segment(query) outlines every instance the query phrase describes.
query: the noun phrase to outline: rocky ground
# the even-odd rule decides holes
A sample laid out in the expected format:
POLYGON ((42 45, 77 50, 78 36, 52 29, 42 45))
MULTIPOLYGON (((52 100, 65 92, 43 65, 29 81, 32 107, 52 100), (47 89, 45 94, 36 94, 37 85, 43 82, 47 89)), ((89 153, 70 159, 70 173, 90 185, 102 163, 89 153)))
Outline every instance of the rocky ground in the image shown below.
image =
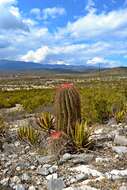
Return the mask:
POLYGON ((100 125, 95 127, 95 131, 92 138, 96 141, 93 149, 89 150, 85 149, 80 153, 73 154, 67 153, 58 157, 55 155, 44 155, 31 145, 21 141, 17 137, 17 130, 19 126, 28 121, 28 117, 26 120, 13 121, 8 123, 9 127, 8 131, 9 137, 4 139, 3 144, 0 151, 0 190, 63 190, 94 190, 98 189, 103 190, 127 190, 127 124, 117 124, 113 121, 111 121, 105 125, 100 125))

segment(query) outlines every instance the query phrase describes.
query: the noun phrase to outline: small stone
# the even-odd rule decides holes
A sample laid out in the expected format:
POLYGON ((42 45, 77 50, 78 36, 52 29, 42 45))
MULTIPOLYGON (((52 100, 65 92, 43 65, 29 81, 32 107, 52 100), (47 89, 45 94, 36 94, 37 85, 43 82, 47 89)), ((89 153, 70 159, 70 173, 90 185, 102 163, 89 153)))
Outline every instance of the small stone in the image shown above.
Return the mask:
POLYGON ((67 160, 66 161, 70 159, 71 159, 72 155, 68 153, 65 153, 63 156, 63 160, 67 160))
POLYGON ((79 166, 72 168, 69 169, 74 172, 78 172, 86 174, 89 176, 90 175, 94 177, 98 177, 104 175, 102 173, 92 168, 88 165, 79 165, 79 166))
POLYGON ((124 136, 116 135, 114 139, 114 142, 116 145, 127 146, 127 138, 124 136))
POLYGON ((4 186, 8 185, 9 177, 5 178, 0 181, 0 185, 1 184, 4 186))
POLYGON ((25 150, 29 150, 30 148, 30 146, 26 146, 25 149, 25 150))
POLYGON ((64 181, 60 178, 56 179, 52 179, 52 177, 48 182, 48 190, 63 190, 63 189, 65 186, 64 181))
POLYGON ((47 180, 53 179, 57 179, 58 177, 57 173, 53 173, 55 174, 51 174, 46 177, 47 180))
POLYGON ((43 176, 47 176, 49 173, 48 169, 44 167, 40 168, 38 168, 37 173, 38 174, 42 175, 43 176))
POLYGON ((13 144, 17 147, 20 146, 20 142, 18 141, 17 141, 13 144))
POLYGON ((36 190, 36 189, 33 185, 29 187, 28 190, 36 190))
POLYGON ((109 162, 111 160, 108 158, 104 158, 98 157, 95 159, 96 163, 109 162))
POLYGON ((15 190, 25 190, 25 187, 21 184, 19 184, 13 187, 15 190))
POLYGON ((13 163, 10 161, 5 163, 5 167, 7 168, 13 163))
POLYGON ((81 174, 76 175, 75 177, 77 181, 77 182, 81 182, 80 181, 88 179, 88 175, 86 174, 81 173, 81 174))
POLYGON ((17 171, 20 171, 21 169, 20 165, 19 167, 18 165, 16 168, 17 171))
POLYGON ((39 157, 41 156, 36 156, 37 161, 41 164, 49 163, 50 162, 55 160, 55 156, 51 155, 52 156, 47 156, 39 157))
POLYGON ((127 169, 123 170, 113 170, 110 172, 106 172, 105 175, 108 179, 116 180, 117 179, 127 179, 127 169))
POLYGON ((22 176, 22 181, 26 181, 26 182, 30 180, 30 176, 26 173, 25 172, 22 176))
POLYGON ((50 164, 45 164, 44 163, 43 168, 49 169, 51 166, 50 164))
POLYGON ((36 169, 37 168, 33 165, 29 168, 32 170, 36 169))
POLYGON ((12 183, 16 183, 17 184, 21 182, 20 178, 18 176, 14 176, 11 180, 12 183))
POLYGON ((127 190, 127 186, 122 186, 118 189, 121 190, 127 190))
POLYGON ((56 165, 54 165, 48 169, 51 174, 57 171, 58 170, 58 166, 56 165))
POLYGON ((127 153, 127 147, 123 146, 114 146, 113 145, 112 150, 118 154, 123 154, 127 153))

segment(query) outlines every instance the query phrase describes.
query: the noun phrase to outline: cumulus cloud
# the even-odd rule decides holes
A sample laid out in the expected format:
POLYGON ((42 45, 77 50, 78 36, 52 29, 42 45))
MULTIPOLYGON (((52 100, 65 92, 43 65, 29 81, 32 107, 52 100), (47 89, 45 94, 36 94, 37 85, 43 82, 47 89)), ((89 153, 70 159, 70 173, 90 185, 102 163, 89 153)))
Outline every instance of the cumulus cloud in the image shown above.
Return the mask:
POLYGON ((2 5, 6 5, 4 4, 9 5, 16 4, 18 2, 15 0, 0 0, 0 7, 2 5))
POLYGON ((28 62, 30 61, 37 62, 42 62, 44 59, 45 61, 45 59, 48 54, 49 48, 47 46, 43 46, 45 47, 42 47, 38 49, 35 51, 32 50, 28 51, 28 53, 26 55, 22 56, 21 60, 28 62))
POLYGON ((89 65, 94 65, 100 67, 114 67, 119 65, 119 62, 118 62, 111 60, 106 59, 102 57, 93 57, 93 58, 88 60, 87 63, 89 65))
POLYGON ((60 7, 54 7, 50 8, 41 9, 37 8, 33 8, 30 12, 31 14, 35 16, 36 19, 41 20, 47 20, 51 18, 54 19, 59 16, 65 15, 66 14, 66 10, 64 8, 60 7))
POLYGON ((64 15, 66 12, 64 8, 60 7, 51 7, 53 8, 48 8, 44 9, 42 13, 43 13, 43 19, 47 20, 49 18, 56 18, 58 16, 64 15))
POLYGON ((126 58, 127 52, 127 45, 126 41, 127 33, 127 8, 111 11, 107 13, 106 12, 98 13, 92 10, 95 6, 94 1, 90 1, 86 8, 87 10, 87 14, 83 16, 77 18, 77 20, 67 23, 66 27, 60 28, 55 28, 55 32, 50 32, 49 28, 45 27, 40 24, 40 19, 44 19, 43 22, 50 18, 56 18, 56 16, 62 15, 67 12, 62 8, 55 7, 51 8, 47 8, 42 10, 37 8, 31 9, 31 14, 27 15, 27 18, 23 16, 22 11, 18 7, 15 0, 0 0, 0 12, 3 12, 0 16, 0 59, 6 58, 10 59, 39 62, 41 63, 74 64, 84 64, 95 65, 99 62, 103 63, 104 66, 108 65, 109 66, 118 65, 120 64, 108 57, 115 57, 120 56, 126 58))
POLYGON ((96 11, 95 4, 94 0, 88 0, 87 6, 85 8, 86 11, 88 11, 88 13, 95 13, 96 11))
POLYGON ((108 37, 114 35, 116 31, 123 30, 127 25, 127 9, 120 9, 122 10, 112 11, 108 13, 94 14, 96 13, 89 13, 86 15, 81 17, 74 22, 68 23, 66 28, 60 29, 60 31, 59 31, 62 35, 69 36, 74 38, 83 39, 95 38, 99 37, 99 39, 101 38, 108 37))
POLYGON ((30 14, 34 15, 36 18, 40 20, 42 18, 41 15, 41 10, 38 8, 33 8, 32 10, 31 8, 30 14))
POLYGON ((20 30, 29 31, 29 30, 28 26, 24 23, 19 11, 18 7, 15 6, 16 2, 15 0, 1 0, 0 3, 0 29, 3 30, 20 30))

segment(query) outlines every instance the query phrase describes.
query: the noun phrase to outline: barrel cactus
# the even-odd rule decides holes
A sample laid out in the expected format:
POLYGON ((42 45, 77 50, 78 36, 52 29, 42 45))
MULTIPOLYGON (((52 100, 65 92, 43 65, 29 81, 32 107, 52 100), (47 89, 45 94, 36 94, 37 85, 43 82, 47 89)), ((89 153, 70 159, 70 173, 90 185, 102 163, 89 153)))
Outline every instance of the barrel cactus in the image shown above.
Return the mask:
POLYGON ((80 98, 79 94, 77 90, 74 86, 73 84, 61 84, 57 90, 55 101, 55 105, 56 123, 56 128, 58 131, 62 131, 66 133, 67 135, 71 136, 72 133, 75 128, 76 122, 80 122, 81 120, 81 111, 80 102, 80 98))

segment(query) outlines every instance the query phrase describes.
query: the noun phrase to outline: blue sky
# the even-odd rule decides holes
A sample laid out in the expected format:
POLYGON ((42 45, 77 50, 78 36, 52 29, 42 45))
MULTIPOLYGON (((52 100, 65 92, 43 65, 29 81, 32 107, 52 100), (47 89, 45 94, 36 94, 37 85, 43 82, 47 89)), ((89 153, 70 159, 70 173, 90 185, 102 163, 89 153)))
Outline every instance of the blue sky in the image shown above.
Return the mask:
POLYGON ((127 66, 127 0, 0 0, 0 59, 18 60, 22 60, 27 62, 31 61, 41 63, 79 65, 98 65, 100 62, 104 67, 127 66))

